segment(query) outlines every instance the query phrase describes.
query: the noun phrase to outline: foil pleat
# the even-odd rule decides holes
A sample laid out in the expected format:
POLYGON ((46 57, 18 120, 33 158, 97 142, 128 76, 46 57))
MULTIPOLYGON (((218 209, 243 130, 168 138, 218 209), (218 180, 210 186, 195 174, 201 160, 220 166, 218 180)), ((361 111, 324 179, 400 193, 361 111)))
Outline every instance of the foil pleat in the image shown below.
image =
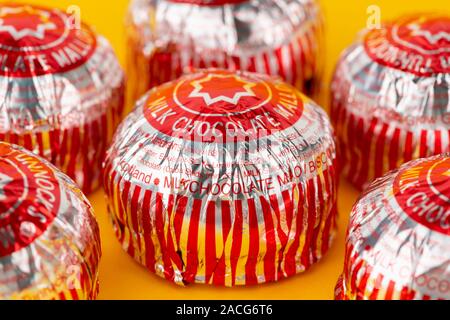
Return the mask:
POLYGON ((337 66, 331 86, 332 92, 331 118, 336 131, 339 144, 343 174, 357 187, 362 189, 373 180, 411 160, 450 151, 450 102, 449 98, 450 78, 450 71, 448 62, 450 49, 450 18, 433 14, 422 14, 403 17, 395 21, 387 23, 380 29, 364 31, 359 40, 344 52, 337 66))
POLYGON ((107 196, 109 213, 117 236, 125 251, 152 272, 179 285, 198 283, 226 286, 251 285, 275 281, 303 272, 320 259, 328 249, 335 234, 337 207, 337 180, 335 147, 332 130, 327 115, 320 107, 280 79, 257 74, 212 69, 200 70, 155 88, 142 98, 119 127, 104 164, 104 185, 107 196))
POLYGON ((48 162, 21 147, 0 142, 0 299, 41 300, 62 300, 95 299, 98 293, 98 265, 101 254, 99 229, 90 204, 72 180, 48 162))
POLYGON ((72 26, 72 18, 59 10, 26 5, 4 4, 0 6, 0 15, 4 23, 0 27, 0 34, 3 39, 0 43, 0 140, 20 145, 46 158, 66 173, 80 185, 84 192, 89 193, 99 185, 103 156, 123 112, 124 100, 124 75, 113 50, 106 39, 97 35, 88 25, 72 26))
POLYGON ((408 163, 380 178, 370 185, 353 208, 347 235, 344 271, 336 287, 336 300, 411 300, 450 299, 450 258, 448 251, 450 240, 450 154, 444 154, 428 158, 419 159, 408 163))
POLYGON ((317 2, 312 0, 265 1, 202 1, 134 0, 130 6, 127 22, 128 54, 128 74, 129 78, 128 95, 129 103, 133 103, 145 93, 148 89, 179 77, 189 68, 224 68, 232 70, 244 70, 279 76, 302 91, 310 95, 317 95, 321 84, 323 49, 323 29, 321 13, 317 2))

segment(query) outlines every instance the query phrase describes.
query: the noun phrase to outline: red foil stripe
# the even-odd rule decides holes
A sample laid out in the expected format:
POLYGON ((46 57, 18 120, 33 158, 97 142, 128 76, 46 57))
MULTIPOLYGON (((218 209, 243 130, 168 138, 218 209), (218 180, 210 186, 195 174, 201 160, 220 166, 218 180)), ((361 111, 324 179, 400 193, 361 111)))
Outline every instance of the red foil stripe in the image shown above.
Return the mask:
POLYGON ((351 183, 362 190, 369 182, 381 176, 388 171, 396 169, 400 165, 418 157, 426 157, 450 151, 450 130, 445 128, 439 129, 422 130, 398 128, 394 123, 382 123, 375 117, 357 117, 351 115, 332 119, 333 124, 335 125, 337 138, 340 143, 340 154, 343 173, 351 183), (358 122, 358 130, 353 129, 358 122))
POLYGON ((200 283, 224 286, 251 285, 280 280, 302 272, 321 259, 327 251, 335 233, 337 209, 337 176, 334 140, 326 114, 310 100, 279 79, 256 74, 213 69, 190 74, 152 90, 142 99, 119 128, 104 164, 104 183, 109 210, 116 234, 125 251, 156 274, 177 284, 200 283), (231 123, 238 124, 238 133, 248 132, 256 125, 250 119, 257 119, 264 128, 257 137, 235 137, 226 143, 209 137, 210 129, 223 135, 232 134, 226 127, 231 123), (257 142, 262 145, 271 145, 272 151, 259 162, 253 159, 254 151, 248 151, 247 166, 241 162, 242 145, 257 142), (258 177, 267 183, 248 183, 232 176, 240 172, 239 176, 258 177), (209 153, 208 159, 197 164, 194 154, 209 153), (224 149, 230 159, 225 162, 215 148, 224 149), (211 182, 207 173, 224 175, 211 182), (192 133, 201 128, 201 140, 192 133), (235 168, 233 173, 223 173, 231 167, 235 168), (263 171, 264 164, 273 169, 263 171))
POLYGON ((450 229, 448 224, 450 213, 450 202, 448 197, 450 188, 450 160, 449 153, 429 158, 414 160, 387 174, 369 186, 353 208, 348 231, 343 275, 338 281, 335 291, 335 298, 339 300, 412 300, 449 299, 450 291, 445 253, 450 245, 450 229))
POLYGON ((64 174, 42 158, 18 146, 0 142, 0 233, 12 240, 6 248, 7 241, 0 243, 0 269, 9 271, 0 274, 1 289, 0 299, 39 300, 62 299, 95 299, 98 293, 98 267, 101 254, 101 247, 99 229, 90 205, 77 186, 64 174))
MULTIPOLYGON (((302 211, 297 212, 294 217, 298 227, 297 234, 288 252, 290 258, 285 258, 284 264, 280 261, 286 247, 274 248, 275 244, 282 241, 283 235, 267 240, 267 244, 272 245, 272 249, 265 252, 260 251, 259 244, 269 234, 274 236, 278 234, 275 227, 268 220, 277 220, 275 211, 264 205, 265 235, 259 233, 255 219, 254 201, 250 199, 246 204, 249 208, 248 217, 245 222, 250 228, 250 233, 245 235, 249 237, 248 258, 241 256, 242 244, 243 212, 241 202, 236 202, 235 207, 230 208, 228 201, 219 205, 214 201, 205 202, 195 199, 189 222, 183 221, 189 224, 189 236, 186 248, 179 249, 188 251, 186 265, 172 262, 179 261, 177 252, 170 248, 179 248, 178 243, 173 239, 181 236, 180 228, 176 228, 168 221, 161 225, 167 207, 183 207, 183 202, 188 198, 177 198, 172 205, 160 201, 165 194, 139 191, 139 197, 147 195, 143 202, 142 212, 131 210, 129 220, 136 221, 137 225, 142 225, 144 230, 145 247, 140 247, 139 234, 132 224, 124 224, 119 217, 113 215, 113 223, 115 231, 125 250, 139 262, 147 266, 151 271, 160 270, 161 274, 166 279, 181 285, 192 282, 219 285, 224 285, 224 273, 228 268, 232 272, 228 275, 232 280, 232 285, 253 285, 264 282, 277 281, 294 275, 307 269, 327 252, 331 234, 329 229, 335 229, 335 209, 324 218, 324 222, 315 228, 314 217, 323 215, 323 211, 315 211, 313 203, 308 204, 309 209, 307 227, 303 229, 303 216, 302 211), (198 251, 200 244, 199 239, 213 239, 217 225, 212 224, 209 218, 205 224, 200 225, 198 220, 202 208, 210 208, 215 207, 222 211, 222 221, 233 221, 231 230, 226 223, 221 231, 227 242, 232 244, 231 257, 226 257, 222 255, 217 256, 217 247, 213 241, 204 241, 205 259, 207 272, 205 279, 196 279, 197 266, 201 257, 198 251), (307 235, 308 242, 299 248, 299 241, 297 235, 301 233, 307 235), (259 263, 264 271, 264 280, 259 280, 256 276, 256 268, 259 263), (150 216, 155 216, 156 224, 153 228, 149 222, 150 216), (157 203, 153 210, 144 204, 153 203, 151 199, 157 203), (245 266, 244 271, 239 271, 237 265, 241 261, 245 266), (174 269, 180 273, 182 280, 176 277, 174 269), (262 257, 261 262, 256 262, 256 257, 262 257), (160 252, 155 252, 155 244, 159 248, 160 252), (205 231, 201 235, 199 230, 204 227, 205 231), (323 238, 313 235, 323 233, 323 238), (236 282, 236 279, 246 279, 242 282, 236 282), (147 236, 156 231, 156 236, 147 236), (300 253, 301 261, 296 257, 300 253), (175 230, 167 232, 166 228, 175 230), (227 211, 232 215, 224 215, 227 211), (326 242, 326 246, 319 245, 326 242), (230 259, 230 263, 223 261, 230 259), (170 232, 174 232, 174 238, 170 232)), ((130 197, 130 191, 126 187, 127 183, 118 184, 111 180, 118 191, 115 196, 111 193, 107 194, 110 204, 116 202, 121 209, 127 206, 123 201, 130 197), (117 197, 117 193, 124 196, 117 197)), ((318 179, 310 180, 309 185, 325 182, 318 179)), ((304 198, 299 198, 300 206, 295 210, 302 210, 304 198)), ((314 198, 319 195, 313 190, 309 197, 314 198)), ((117 171, 104 173, 109 176, 117 175, 117 171)), ((325 172, 323 177, 334 177, 329 172, 325 172)), ((326 205, 322 200, 318 205, 326 205)), ((184 215, 179 218, 187 219, 184 215)), ((215 217, 221 216, 215 213, 215 217)))
POLYGON ((5 3, 0 5, 0 16, 2 20, 0 46, 0 54, 4 59, 0 73, 1 80, 8 89, 0 92, 0 98, 5 101, 3 107, 4 111, 0 117, 0 140, 20 145, 47 159, 60 168, 79 184, 85 193, 90 193, 100 184, 101 166, 105 152, 123 112, 125 84, 123 72, 112 49, 107 41, 93 32, 85 23, 74 29, 71 17, 58 9, 46 8, 38 6, 5 3), (14 67, 9 66, 13 62, 14 67))
MULTIPOLYGON (((5 133, 0 136, 0 140, 6 142, 23 146, 41 156, 45 157, 71 177, 82 189, 87 195, 99 187, 101 174, 102 163, 107 146, 112 137, 112 133, 117 125, 118 118, 122 111, 115 109, 107 109, 105 115, 98 119, 93 119, 81 127, 76 127, 64 130, 52 130, 48 132, 39 132, 21 135, 10 133, 5 133), (43 140, 47 141, 50 143, 43 146, 43 140), (104 132, 100 135, 99 136, 99 132, 104 132)), ((124 105, 118 102, 114 105, 124 105)))
POLYGON ((361 189, 373 180, 413 159, 435 155, 450 151, 450 105, 447 93, 449 79, 448 66, 445 62, 450 51, 450 21, 448 17, 431 14, 423 14, 403 17, 376 30, 367 31, 363 38, 345 51, 336 69, 331 86, 332 90, 331 116, 338 140, 344 175, 357 187, 361 189))
MULTIPOLYGON (((155 43, 161 43, 161 39, 148 39, 148 34, 156 32, 148 29, 149 23, 141 21, 135 23, 143 13, 157 11, 150 2, 138 0, 131 4, 128 22, 127 37, 128 41, 127 66, 129 82, 127 96, 128 104, 132 104, 149 89, 171 80, 177 79, 189 69, 222 68, 233 70, 242 70, 267 74, 281 77, 286 81, 307 94, 318 98, 318 94, 320 90, 323 65, 321 64, 323 33, 322 17, 317 3, 313 0, 298 3, 295 10, 283 13, 286 16, 283 21, 303 21, 293 30, 281 30, 278 36, 273 37, 278 40, 285 39, 282 43, 274 45, 269 43, 261 45, 262 39, 255 43, 244 43, 240 49, 240 40, 234 45, 240 52, 228 52, 222 45, 211 48, 202 48, 200 41, 204 37, 185 36, 193 40, 187 45, 178 42, 178 31, 169 31, 165 28, 164 33, 169 39, 166 46, 158 47, 155 43), (174 33, 172 40, 170 32, 174 33), (250 49, 257 46, 259 49, 250 49)), ((246 2, 241 0, 231 1, 216 1, 170 1, 187 3, 210 2, 217 6, 225 2, 241 3, 246 2)), ((244 34, 253 28, 249 26, 234 26, 236 34, 244 33, 243 40, 250 36, 244 34)), ((262 11, 255 1, 252 5, 251 13, 262 11)), ((270 4, 275 12, 284 11, 278 7, 275 1, 270 4)), ((156 23, 155 28, 170 23, 164 20, 156 23)), ((269 11, 269 16, 271 7, 263 9, 269 11)), ((172 7, 166 3, 167 9, 172 7)), ((191 17, 194 21, 199 18, 191 17)), ((239 15, 246 15, 245 11, 239 15)))

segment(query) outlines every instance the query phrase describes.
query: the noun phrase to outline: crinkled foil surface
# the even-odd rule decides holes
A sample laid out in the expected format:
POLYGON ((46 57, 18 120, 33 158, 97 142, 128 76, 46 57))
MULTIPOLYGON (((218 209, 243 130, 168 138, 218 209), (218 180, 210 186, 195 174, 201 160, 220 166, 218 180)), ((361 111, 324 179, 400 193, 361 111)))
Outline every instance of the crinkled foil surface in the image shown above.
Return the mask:
POLYGON ((124 74, 110 45, 106 39, 98 35, 88 26, 82 23, 78 26, 73 24, 73 18, 56 9, 16 4, 1 4, 0 9, 2 24, 0 46, 0 140, 21 145, 47 159, 60 168, 79 184, 85 193, 89 193, 98 186, 101 170, 101 164, 104 153, 122 114, 124 102, 124 74))
POLYGON ((227 68, 233 70, 244 70, 281 76, 285 80, 307 94, 314 94, 318 91, 322 72, 323 38, 322 16, 317 2, 310 0, 299 0, 277 1, 270 0, 254 1, 186 1, 134 0, 130 6, 127 27, 129 46, 128 71, 130 78, 130 102, 134 102, 150 88, 181 76, 186 68, 227 68), (147 75, 141 72, 145 68, 147 75))
POLYGON ((353 208, 347 238, 344 272, 336 288, 336 299, 343 299, 417 300, 441 299, 450 300, 450 258, 449 254, 450 238, 450 158, 448 153, 438 156, 416 160, 403 165, 399 170, 393 171, 372 183, 353 208))
POLYGON ((94 299, 98 292, 98 264, 101 254, 101 247, 98 226, 93 214, 91 206, 74 182, 49 163, 34 154, 20 147, 1 142, 0 148, 0 299, 42 300, 55 299, 94 299))
POLYGON ((421 157, 427 157, 450 151, 450 70, 448 62, 450 55, 450 21, 447 17, 431 14, 406 16, 385 24, 381 28, 362 32, 359 40, 344 52, 336 69, 332 84, 332 101, 331 116, 341 149, 343 173, 357 187, 362 188, 375 179, 409 161, 421 157))
POLYGON ((328 117, 320 107, 280 79, 252 73, 238 73, 217 69, 208 69, 195 72, 151 90, 136 106, 120 126, 105 160, 105 189, 108 196, 108 208, 119 240, 125 250, 139 262, 163 278, 181 285, 194 282, 223 286, 250 285, 279 280, 304 271, 321 258, 328 249, 335 232, 337 181, 335 143, 328 117))

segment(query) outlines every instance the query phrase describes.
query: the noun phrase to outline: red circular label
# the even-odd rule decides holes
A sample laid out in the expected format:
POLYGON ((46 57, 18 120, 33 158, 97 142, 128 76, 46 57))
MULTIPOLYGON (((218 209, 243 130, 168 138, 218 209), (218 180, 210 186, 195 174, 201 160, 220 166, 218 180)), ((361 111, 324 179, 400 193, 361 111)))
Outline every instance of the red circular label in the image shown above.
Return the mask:
POLYGON ((436 160, 425 160, 411 168, 401 171, 396 178, 394 182, 394 192, 396 199, 402 210, 408 214, 412 219, 433 230, 450 236, 450 158, 440 158, 436 160))
POLYGON ((70 16, 56 9, 48 9, 36 6, 12 4, 2 4, 0 8, 0 75, 16 77, 28 77, 65 72, 78 67, 85 63, 96 49, 96 37, 92 30, 84 24, 77 22, 78 18, 74 16, 70 16))
POLYGON ((145 106, 144 114, 151 125, 161 132, 172 136, 181 137, 203 142, 216 141, 225 138, 243 139, 260 138, 290 127, 299 120, 303 112, 303 100, 298 91, 280 80, 249 73, 235 73, 223 70, 210 70, 183 77, 177 81, 161 86, 151 94, 145 106))
POLYGON ((366 51, 371 58, 383 65, 420 75, 429 75, 439 73, 450 73, 450 17, 435 15, 416 15, 403 18, 396 22, 388 24, 384 28, 371 30, 366 36, 365 41, 365 45, 366 51))
POLYGON ((230 4, 238 4, 243 2, 247 2, 249 0, 168 0, 171 2, 180 3, 195 4, 193 5, 216 6, 230 4))
POLYGON ((59 184, 54 175, 52 169, 33 156, 14 149, 8 144, 0 143, 0 258, 11 254, 29 245, 45 231, 56 216, 60 205, 60 193, 59 184))

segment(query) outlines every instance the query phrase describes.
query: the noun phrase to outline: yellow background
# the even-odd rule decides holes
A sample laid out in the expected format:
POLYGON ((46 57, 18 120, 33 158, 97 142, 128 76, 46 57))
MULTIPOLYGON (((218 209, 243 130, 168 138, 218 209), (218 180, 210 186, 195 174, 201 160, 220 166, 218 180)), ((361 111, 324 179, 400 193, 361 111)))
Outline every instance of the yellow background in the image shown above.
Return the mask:
MULTIPOLYGON (((247 288, 218 288, 199 285, 192 285, 186 288, 179 287, 157 277, 140 266, 122 250, 114 235, 108 219, 102 191, 98 191, 90 197, 100 224, 103 250, 103 256, 100 267, 100 299, 332 299, 335 283, 342 269, 345 233, 349 212, 359 193, 343 180, 341 184, 339 206, 340 211, 339 226, 339 234, 333 246, 324 259, 307 272, 292 278, 276 283, 247 288)), ((449 0, 322 0, 327 25, 326 86, 341 51, 353 41, 357 32, 366 26, 368 16, 366 12, 369 5, 379 5, 382 19, 391 19, 404 13, 418 11, 433 11, 450 13, 449 0)), ((94 26, 97 31, 109 39, 123 64, 125 55, 124 18, 129 0, 29 0, 30 3, 66 8, 71 5, 78 5, 81 9, 82 19, 94 26)))

